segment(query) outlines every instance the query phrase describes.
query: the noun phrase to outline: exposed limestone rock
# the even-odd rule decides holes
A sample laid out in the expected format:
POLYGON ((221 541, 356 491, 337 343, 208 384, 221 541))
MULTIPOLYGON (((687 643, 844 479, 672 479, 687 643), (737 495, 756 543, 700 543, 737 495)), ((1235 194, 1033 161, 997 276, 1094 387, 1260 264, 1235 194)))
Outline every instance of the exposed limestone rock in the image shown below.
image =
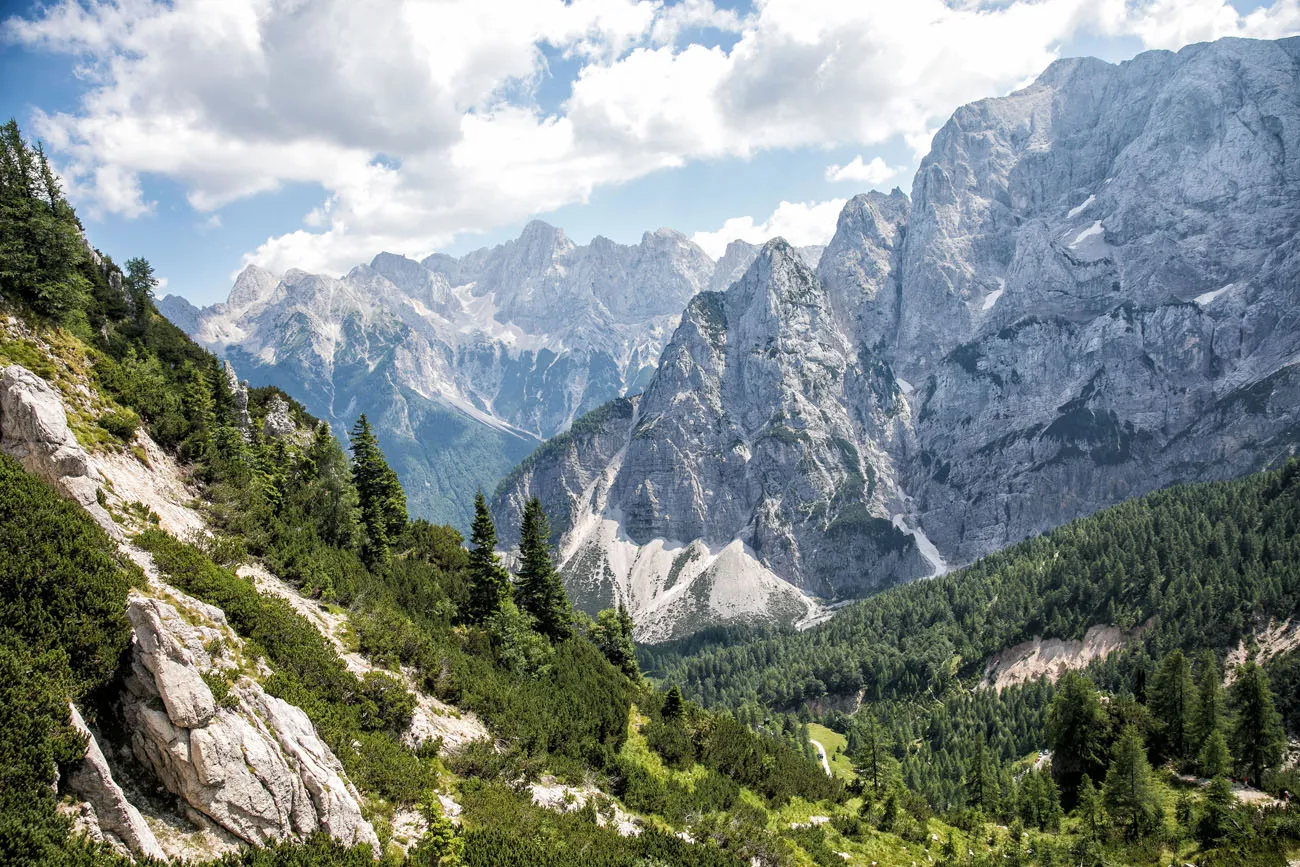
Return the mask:
MULTIPOLYGON (((610 605, 609 587, 625 591, 642 640, 692 631, 720 620, 712 589, 691 586, 665 604, 636 605, 636 588, 679 588, 693 557, 738 543, 779 580, 826 599, 851 598, 921 574, 935 574, 1119 502, 1174 483, 1229 478, 1279 464, 1300 446, 1300 37, 1271 41, 1226 39, 1112 64, 1093 59, 1061 60, 1021 91, 961 107, 937 135, 907 195, 871 193, 850 200, 812 278, 787 249, 775 257, 765 250, 725 292, 700 292, 688 305, 631 422, 611 404, 573 425, 582 437, 543 446, 504 484, 493 504, 499 527, 515 523, 521 495, 537 496, 563 534, 566 580, 576 599, 610 605)), ((738 268, 747 251, 736 245, 725 259, 738 268)), ((750 569, 744 580, 754 588, 764 573, 750 569)))
POLYGON ((1118 627, 1097 625, 1088 629, 1082 640, 1071 640, 1035 638, 999 652, 987 661, 981 687, 1000 691, 1008 687, 1030 682, 1046 676, 1053 683, 1068 670, 1081 670, 1097 659, 1101 659, 1121 649, 1140 636, 1145 626, 1127 630, 1118 627))
POLYGON ((223 361, 223 367, 229 388, 232 394, 239 428, 247 435, 251 428, 251 420, 248 409, 249 403, 248 382, 240 382, 233 366, 227 361, 223 361))
POLYGON ((120 539, 121 532, 96 497, 102 478, 69 428, 61 394, 40 377, 20 365, 11 365, 0 372, 0 450, 18 460, 27 471, 44 479, 86 509, 108 533, 120 539))
POLYGON ((112 773, 95 737, 86 724, 75 706, 69 705, 73 727, 88 738, 86 755, 83 761, 69 770, 63 781, 68 790, 87 801, 93 809, 96 823, 101 833, 113 834, 135 855, 165 860, 166 856, 153 833, 137 809, 129 803, 123 791, 113 778, 112 773))
POLYGON ((338 761, 301 710, 267 694, 258 683, 244 676, 229 689, 231 700, 217 704, 201 673, 217 669, 210 651, 219 639, 228 638, 221 613, 212 608, 190 610, 188 619, 168 602, 134 596, 127 613, 137 633, 124 711, 134 754, 193 809, 242 840, 259 845, 323 830, 347 845, 366 843, 379 849, 374 830, 361 814, 360 796, 347 779, 338 761))
POLYGON ((277 394, 273 396, 263 424, 263 433, 268 438, 282 438, 291 436, 297 429, 291 417, 289 404, 277 394))

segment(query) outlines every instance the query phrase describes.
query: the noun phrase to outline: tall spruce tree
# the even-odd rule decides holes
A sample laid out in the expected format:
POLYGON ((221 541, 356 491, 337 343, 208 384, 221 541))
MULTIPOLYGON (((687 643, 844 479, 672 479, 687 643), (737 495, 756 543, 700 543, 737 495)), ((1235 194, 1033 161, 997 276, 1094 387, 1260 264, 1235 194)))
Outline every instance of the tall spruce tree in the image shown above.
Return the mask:
POLYGON ((895 777, 895 761, 890 754, 888 734, 880 724, 874 713, 864 706, 855 717, 856 722, 849 734, 847 749, 864 788, 864 794, 873 799, 881 795, 895 777))
POLYGON ((32 148, 24 140, 16 121, 12 120, 0 127, 0 292, 12 293, 27 302, 38 314, 61 319, 81 305, 89 291, 89 283, 79 270, 87 255, 79 224, 71 207, 62 196, 57 180, 41 147, 32 148))
POLYGON ((366 416, 362 413, 350 433, 353 458, 353 479, 359 499, 362 522, 366 534, 365 557, 372 565, 386 562, 389 554, 389 546, 405 529, 407 518, 405 494, 395 473, 388 465, 366 416))
POLYGON ((1106 714, 1102 707, 1095 687, 1091 680, 1073 671, 1069 671, 1061 679, 1047 713, 1047 739, 1053 752, 1052 771, 1065 799, 1072 802, 1084 775, 1098 779, 1105 767, 1104 760, 1105 742, 1109 726, 1106 714))
POLYGON ((520 562, 515 596, 519 606, 535 618, 538 631, 554 642, 564 641, 572 634, 573 611, 564 589, 562 580, 552 558, 549 540, 550 532, 549 524, 539 500, 533 497, 525 506, 521 527, 520 562))
POLYGON ((468 562, 469 597, 466 618, 471 623, 482 624, 501 610, 503 602, 509 598, 511 591, 509 575, 495 552, 497 537, 493 520, 482 492, 478 491, 475 497, 475 515, 471 528, 471 545, 468 562))
POLYGON ((1276 709, 1268 678, 1263 669, 1251 660, 1241 666, 1229 692, 1230 704, 1234 713, 1231 748, 1239 769, 1255 787, 1261 784, 1264 771, 1274 765, 1281 759, 1286 743, 1281 717, 1276 709))
POLYGON ((1157 751, 1163 756, 1177 760, 1182 760, 1193 754, 1192 745, 1195 711, 1195 688, 1190 667, 1182 651, 1176 649, 1166 655, 1157 670, 1149 696, 1149 708, 1157 724, 1157 751))
POLYGON ((1147 759, 1142 736, 1137 727, 1129 724, 1124 730, 1114 748, 1114 756, 1105 779, 1104 798, 1108 812, 1122 825, 1130 840, 1147 835, 1158 829, 1163 815, 1163 801, 1147 759))
POLYGON ((997 811, 999 798, 997 770, 988 752, 983 732, 976 735, 975 748, 966 777, 966 794, 968 805, 991 814, 997 811))
POLYGON ((1217 658, 1212 650, 1207 649, 1200 654, 1197 663, 1197 695, 1191 729, 1191 746, 1198 754, 1212 733, 1216 731, 1225 729, 1226 720, 1220 668, 1217 658))
POLYGON ((666 694, 661 712, 662 717, 667 721, 675 721, 684 717, 685 709, 684 701, 678 685, 673 685, 666 694))
POLYGON ((629 677, 635 680, 640 674, 636 658, 636 650, 632 635, 633 623, 625 607, 621 603, 617 609, 606 609, 599 612, 591 630, 591 639, 611 663, 629 677))

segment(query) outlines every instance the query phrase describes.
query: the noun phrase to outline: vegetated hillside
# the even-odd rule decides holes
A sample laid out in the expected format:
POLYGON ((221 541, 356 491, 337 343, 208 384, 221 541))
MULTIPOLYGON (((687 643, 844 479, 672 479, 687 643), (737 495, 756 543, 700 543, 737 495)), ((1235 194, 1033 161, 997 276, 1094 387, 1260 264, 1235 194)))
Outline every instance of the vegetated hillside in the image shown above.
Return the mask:
MULTIPOLYGON (((1300 716, 1300 654, 1288 652, 1300 644, 1292 619, 1300 607, 1300 461, 1287 466, 1234 481, 1179 486, 1120 505, 995 554, 953 574, 892 590, 847 608, 826 624, 801 633, 716 633, 676 647, 642 648, 642 662, 653 675, 675 683, 707 705, 730 707, 745 721, 787 711, 805 720, 816 718, 849 735, 849 750, 860 772, 881 762, 914 793, 947 810, 974 809, 1031 822, 1025 802, 1043 794, 1025 792, 1026 767, 1050 765, 1056 783, 1072 802, 1085 764, 1100 789, 1113 760, 1120 759, 1122 734, 1133 725, 1142 756, 1177 769, 1213 777, 1214 767, 1277 793, 1296 788, 1297 774, 1282 752, 1282 721, 1294 728, 1300 716), (1056 683, 1047 677, 999 691, 989 688, 985 665, 999 652, 1033 638, 1080 639, 1097 624, 1123 627, 1131 638, 1126 646, 1056 683), (1213 730, 1220 730, 1227 758, 1206 768, 1205 744, 1213 730), (1060 721, 1067 709, 1083 707, 1093 716, 1073 730, 1060 721), (1229 684, 1229 700, 1201 707, 1221 684, 1229 684), (1049 762, 1039 760, 1040 750, 1056 751, 1049 762)), ((1262 827, 1257 819, 1236 818, 1242 829, 1233 846, 1263 845, 1247 831, 1262 827)), ((1132 838, 1148 846, 1168 828, 1158 823, 1132 838)), ((1181 806, 1178 822, 1188 823, 1194 814, 1204 807, 1181 806)), ((1177 792, 1165 791, 1173 808, 1177 792)))
POLYGON ((745 639, 744 633, 719 633, 696 642, 702 649, 681 654, 649 647, 643 653, 654 673, 677 682, 707 703, 737 708, 750 701, 781 710, 861 690, 868 701, 900 699, 931 692, 937 695, 982 675, 986 660, 996 652, 1035 637, 1081 639, 1091 626, 1144 627, 1139 644, 1153 658, 1173 648, 1229 650, 1270 619, 1287 620, 1300 606, 1300 467, 1294 461, 1279 471, 1260 473, 1235 481, 1178 486, 1121 504, 984 558, 963 570, 895 589, 843 609, 828 623, 806 631, 745 639))
POLYGON ((628 619, 611 610, 595 620, 574 615, 554 572, 539 511, 523 530, 526 556, 517 576, 508 574, 493 552, 494 531, 483 507, 470 551, 454 529, 408 519, 404 492, 363 416, 352 430, 350 459, 330 431, 275 388, 247 390, 230 381, 218 361, 156 313, 149 263, 132 259, 125 272, 89 248, 43 160, 10 122, 0 141, 0 446, 0 626, 0 860, 7 864, 104 864, 166 855, 233 864, 417 863, 614 865, 791 863, 796 856, 784 810, 842 810, 843 784, 821 772, 799 729, 760 732, 657 692, 637 674, 628 619))

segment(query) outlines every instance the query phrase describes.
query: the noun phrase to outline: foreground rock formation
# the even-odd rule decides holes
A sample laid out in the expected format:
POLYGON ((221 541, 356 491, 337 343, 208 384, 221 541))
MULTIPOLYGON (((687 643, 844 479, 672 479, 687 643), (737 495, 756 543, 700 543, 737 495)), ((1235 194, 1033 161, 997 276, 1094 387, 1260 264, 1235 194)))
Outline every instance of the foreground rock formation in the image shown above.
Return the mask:
MULTIPOLYGON (((145 568, 149 593, 133 593, 126 612, 133 630, 130 674, 117 701, 135 758, 171 793, 178 796, 198 829, 212 825, 246 843, 261 844, 322 831, 349 845, 366 843, 378 852, 377 834, 362 814, 362 798, 303 710, 267 694, 258 680, 271 672, 249 660, 222 611, 167 586, 158 577, 147 554, 131 546, 109 509, 124 497, 141 497, 162 510, 165 529, 192 530, 198 517, 172 502, 167 494, 166 459, 151 442, 140 448, 158 464, 143 483, 118 465, 135 457, 90 455, 80 444, 68 424, 64 395, 39 376, 16 364, 0 372, 0 448, 83 506, 119 541, 124 553, 145 568), (214 694, 212 684, 222 684, 220 697, 214 694)), ((89 805, 93 832, 137 855, 161 858, 171 854, 119 785, 99 741, 72 706, 72 723, 89 737, 86 758, 69 772, 63 785, 89 805)))

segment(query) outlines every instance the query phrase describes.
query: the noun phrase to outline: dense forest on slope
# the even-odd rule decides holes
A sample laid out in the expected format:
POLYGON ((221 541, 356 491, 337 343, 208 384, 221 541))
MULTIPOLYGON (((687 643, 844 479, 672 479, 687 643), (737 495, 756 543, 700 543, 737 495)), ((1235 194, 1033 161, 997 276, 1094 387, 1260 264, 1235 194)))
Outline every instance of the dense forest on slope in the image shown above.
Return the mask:
POLYGON ((1142 627, 1140 647, 1152 659, 1174 648, 1227 650, 1270 618, 1284 620, 1300 607, 1300 468, 1295 461, 1284 468, 1235 481, 1178 486, 1109 509, 987 557, 962 570, 897 589, 844 609, 825 625, 800 633, 749 636, 740 631, 704 636, 685 646, 645 648, 642 661, 655 675, 679 684, 706 703, 739 709, 749 702, 773 709, 792 709, 827 696, 863 694, 866 701, 885 701, 929 694, 942 697, 951 687, 978 678, 991 655, 1034 637, 1080 639, 1091 626, 1142 627))
MULTIPOLYGON (((1063 795, 1073 804, 1079 782, 1054 739, 1053 708, 1093 704, 1090 779, 1100 789, 1130 727, 1143 757, 1170 769, 1250 780, 1276 794, 1295 789, 1300 778, 1282 758, 1282 723, 1300 721, 1300 656, 1276 646, 1259 655, 1263 667, 1224 665, 1230 651, 1247 658, 1266 629, 1288 637, 1287 623, 1300 607, 1300 461, 1236 481, 1180 486, 1125 503, 995 554, 955 573, 893 590, 845 609, 828 623, 802 633, 722 631, 680 645, 641 648, 642 665, 655 677, 676 684, 707 705, 728 707, 753 725, 787 716, 820 721, 848 736, 846 750, 856 766, 892 777, 933 806, 958 816, 981 810, 1010 820, 1056 815, 1041 805, 1063 795), (1080 639, 1096 625, 1119 626, 1131 637, 1127 646, 1090 664, 1087 678, 1054 684, 1044 677, 999 690, 989 687, 985 667, 996 653, 1037 638, 1080 639), (1222 731, 1223 758, 1206 766, 1201 755, 1209 731, 1171 747, 1169 730, 1190 731, 1192 657, 1197 683, 1252 682, 1267 700, 1257 714, 1254 735, 1245 720, 1255 705, 1242 695, 1213 713, 1222 731), (1031 769, 1050 750, 1054 792, 1046 799, 1031 769), (1250 764, 1266 741, 1268 761, 1250 764), (1178 700, 1168 698, 1169 682, 1180 683, 1178 700)), ((1179 821, 1191 829, 1194 810, 1184 791, 1179 821)), ((1250 847, 1245 832, 1232 845, 1250 847)))

